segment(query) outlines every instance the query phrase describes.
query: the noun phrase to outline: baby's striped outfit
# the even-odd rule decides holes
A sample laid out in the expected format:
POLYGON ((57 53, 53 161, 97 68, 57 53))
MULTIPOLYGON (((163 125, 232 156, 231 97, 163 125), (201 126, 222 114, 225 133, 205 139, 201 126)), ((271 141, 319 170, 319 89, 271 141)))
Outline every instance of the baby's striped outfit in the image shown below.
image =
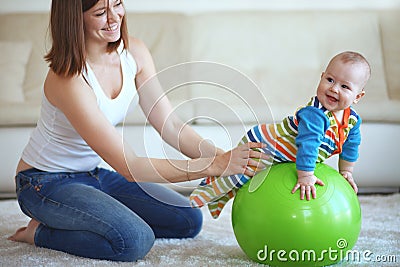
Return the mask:
MULTIPOLYGON (((361 119, 351 106, 344 111, 343 123, 338 122, 334 114, 323 107, 316 96, 310 100, 306 106, 298 109, 294 116, 287 116, 281 123, 273 124, 265 124, 257 125, 250 129, 242 139, 239 144, 243 144, 249 142, 260 142, 267 145, 264 149, 257 148, 255 150, 271 155, 270 160, 261 161, 268 167, 275 163, 288 162, 296 162, 296 169, 306 171, 313 171, 316 163, 322 162, 334 154, 339 154, 342 159, 352 162, 356 161, 358 157, 358 147, 361 141, 360 130, 361 119)), ((203 180, 190 196, 190 200, 192 207, 201 207, 207 204, 213 218, 218 218, 223 208, 228 201, 236 195, 237 190, 250 180, 249 176, 242 174, 237 174, 224 177, 208 177, 203 180)))

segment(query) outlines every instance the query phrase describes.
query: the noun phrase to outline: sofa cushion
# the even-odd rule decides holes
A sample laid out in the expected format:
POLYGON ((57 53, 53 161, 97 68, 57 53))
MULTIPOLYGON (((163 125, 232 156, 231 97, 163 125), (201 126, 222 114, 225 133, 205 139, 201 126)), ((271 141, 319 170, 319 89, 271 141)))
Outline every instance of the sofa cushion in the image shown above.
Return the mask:
POLYGON ((400 13, 399 9, 393 9, 385 10, 379 11, 381 40, 382 50, 384 53, 385 75, 389 91, 388 93, 390 98, 395 100, 400 101, 400 80, 398 76, 400 72, 400 55, 399 51, 400 45, 400 13))
POLYGON ((30 126, 35 125, 39 117, 40 111, 40 106, 36 103, 29 102, 19 103, 13 103, 7 102, 9 103, 1 103, 0 108, 0 125, 9 127, 14 126, 30 126))
POLYGON ((22 42, 0 41, 0 50, 2 54, 0 58, 0 102, 24 102, 23 82, 24 82, 26 66, 30 55, 31 49, 31 42, 22 42))
MULTIPOLYGON (((176 82, 179 82, 180 78, 179 68, 169 68, 172 66, 188 61, 190 52, 190 44, 191 38, 186 38, 190 25, 185 23, 188 19, 186 15, 180 13, 168 12, 152 13, 127 13, 127 22, 130 35, 142 40, 151 52, 158 74, 147 81, 139 90, 148 90, 154 80, 158 78, 165 92, 165 96, 169 98, 174 108, 174 112, 176 112, 183 121, 190 120, 194 114, 192 106, 185 104, 190 97, 190 91, 183 88, 175 88, 176 82)), ((146 119, 140 108, 136 108, 133 112, 129 113, 126 118, 124 123, 129 124, 146 124, 146 119)))
POLYGON ((47 11, 46 13, 33 13, 25 14, 21 13, 13 14, 1 14, 0 32, 1 40, 14 42, 27 41, 31 42, 32 46, 32 50, 26 70, 26 74, 23 86, 25 99, 28 102, 33 102, 40 106, 43 83, 48 69, 47 64, 44 59, 45 52, 50 48, 49 41, 50 32, 48 31, 49 19, 49 15, 47 11))
MULTIPOLYGON (((379 107, 379 113, 373 106, 377 103, 388 103, 389 99, 382 53, 379 19, 375 13, 358 11, 346 12, 301 11, 295 12, 264 12, 222 12, 196 15, 193 19, 192 38, 197 41, 193 42, 191 59, 212 61, 232 66, 249 76, 259 88, 259 93, 254 87, 244 86, 231 87, 237 94, 223 92, 214 86, 205 86, 193 88, 192 97, 196 98, 208 96, 208 102, 219 102, 221 106, 232 107, 236 113, 229 109, 218 111, 216 118, 222 123, 237 123, 243 120, 247 124, 255 113, 262 120, 269 120, 271 116, 270 109, 275 120, 281 120, 284 116, 291 115, 299 105, 303 105, 315 94, 320 76, 332 56, 341 51, 351 50, 361 52, 370 62, 373 74, 366 88, 366 95, 359 104, 363 112, 361 116, 367 120, 381 120, 385 121, 396 119, 391 105, 379 107), (236 112, 248 112, 239 119, 236 112), (240 100, 237 95, 243 96, 240 100)), ((196 116, 213 116, 214 110, 200 102, 195 105, 196 116)), ((393 108, 397 107, 394 101, 393 108)))
MULTIPOLYGON (((255 123, 259 121, 278 120, 294 111, 299 105, 303 105, 315 92, 320 75, 330 57, 341 50, 356 50, 362 52, 372 64, 372 77, 366 88, 366 96, 355 107, 365 122, 400 122, 400 81, 397 77, 400 64, 400 44, 399 9, 387 10, 368 9, 364 11, 352 10, 299 10, 295 11, 275 10, 202 12, 187 14, 168 12, 127 12, 129 33, 143 40, 149 48, 159 71, 174 65, 192 61, 207 62, 216 62, 216 69, 208 69, 209 73, 217 69, 214 74, 221 74, 221 69, 217 66, 224 66, 229 70, 220 77, 212 77, 217 82, 222 83, 220 79, 235 72, 237 77, 229 77, 224 86, 196 81, 191 83, 170 85, 163 87, 182 120, 194 120, 199 123, 255 123)), ((45 12, 24 14, 0 14, 0 36, 1 41, 20 42, 32 42, 32 48, 23 85, 25 102, 14 106, 0 102, 0 126, 27 124, 36 124, 44 82, 48 67, 43 58, 46 51, 50 48, 48 26, 49 14, 45 12)), ((134 113, 128 116, 126 122, 130 124, 142 124, 146 120, 138 108, 134 113)), ((183 81, 178 72, 176 82, 183 81)))

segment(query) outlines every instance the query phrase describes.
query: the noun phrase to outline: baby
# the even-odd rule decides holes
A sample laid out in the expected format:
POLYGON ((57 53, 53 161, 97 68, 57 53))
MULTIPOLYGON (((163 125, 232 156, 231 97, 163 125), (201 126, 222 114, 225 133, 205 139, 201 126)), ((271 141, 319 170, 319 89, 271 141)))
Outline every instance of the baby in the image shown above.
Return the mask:
MULTIPOLYGON (((262 161, 262 165, 269 166, 274 163, 295 162, 298 180, 291 192, 293 193, 300 189, 300 198, 310 200, 310 196, 316 199, 316 191, 315 184, 323 186, 323 182, 314 175, 315 164, 325 160, 335 154, 339 154, 339 161, 338 165, 339 171, 357 193, 358 189, 352 174, 355 163, 358 158, 358 150, 361 139, 360 132, 361 119, 351 105, 357 103, 365 94, 364 88, 370 76, 370 66, 366 59, 359 53, 346 51, 336 55, 331 59, 321 77, 316 94, 305 106, 298 109, 293 116, 285 117, 281 123, 257 125, 248 131, 240 143, 253 142, 264 142, 268 147, 259 150, 271 156, 269 161, 262 161)), ((217 219, 227 201, 234 197, 238 189, 252 177, 242 174, 238 174, 225 177, 209 177, 203 180, 190 196, 191 206, 196 207, 201 207, 207 204, 213 217, 217 219)), ((264 179, 257 176, 250 182, 249 192, 255 191, 264 179)))

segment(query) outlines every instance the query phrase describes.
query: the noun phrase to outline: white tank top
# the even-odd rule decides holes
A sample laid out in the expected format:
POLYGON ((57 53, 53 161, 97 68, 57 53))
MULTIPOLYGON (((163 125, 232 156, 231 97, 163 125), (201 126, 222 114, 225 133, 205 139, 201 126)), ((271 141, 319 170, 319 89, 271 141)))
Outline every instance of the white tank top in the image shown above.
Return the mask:
MULTIPOLYGON (((35 129, 33 131, 29 141, 22 154, 22 159, 31 166, 44 171, 53 172, 73 172, 88 171, 93 169, 99 165, 101 159, 81 137, 75 130, 63 113, 57 108, 51 104, 43 94, 40 118, 35 129)), ((87 63, 87 72, 83 72, 84 76, 96 95, 98 106, 113 126, 123 121, 128 111, 137 105, 138 101, 138 97, 135 82, 135 76, 137 72, 137 68, 136 63, 132 56, 127 50, 122 50, 122 44, 118 51, 120 58, 122 73, 122 88, 118 96, 113 99, 108 98, 104 93, 97 80, 93 71, 87 63)))

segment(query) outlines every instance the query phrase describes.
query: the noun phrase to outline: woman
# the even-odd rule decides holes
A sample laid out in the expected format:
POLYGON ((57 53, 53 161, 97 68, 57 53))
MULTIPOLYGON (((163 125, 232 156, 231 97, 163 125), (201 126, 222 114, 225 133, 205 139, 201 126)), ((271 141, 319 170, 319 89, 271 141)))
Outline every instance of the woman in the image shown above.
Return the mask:
POLYGON ((206 142, 189 127, 184 125, 173 113, 168 98, 157 99, 163 94, 160 84, 137 91, 156 72, 150 52, 140 40, 128 36, 127 32, 124 6, 121 0, 76 0, 66 1, 52 0, 50 25, 52 37, 52 48, 46 56, 50 68, 44 84, 44 93, 40 118, 18 165, 16 179, 18 201, 23 212, 32 218, 27 227, 20 228, 10 239, 86 257, 122 261, 133 261, 143 258, 153 245, 155 238, 182 238, 193 237, 201 230, 202 218, 200 211, 189 208, 188 200, 175 192, 152 182, 181 182, 208 176, 230 175, 237 173, 254 174, 248 166, 256 166, 257 162, 250 158, 266 158, 264 154, 251 150, 264 146, 258 143, 250 143, 225 153, 206 142), (114 126, 123 120, 127 109, 135 95, 139 95, 139 104, 151 124, 162 136, 165 141, 193 160, 173 160, 137 157, 133 149, 126 144, 114 126), (111 171, 97 167, 102 158, 116 171, 111 171))

